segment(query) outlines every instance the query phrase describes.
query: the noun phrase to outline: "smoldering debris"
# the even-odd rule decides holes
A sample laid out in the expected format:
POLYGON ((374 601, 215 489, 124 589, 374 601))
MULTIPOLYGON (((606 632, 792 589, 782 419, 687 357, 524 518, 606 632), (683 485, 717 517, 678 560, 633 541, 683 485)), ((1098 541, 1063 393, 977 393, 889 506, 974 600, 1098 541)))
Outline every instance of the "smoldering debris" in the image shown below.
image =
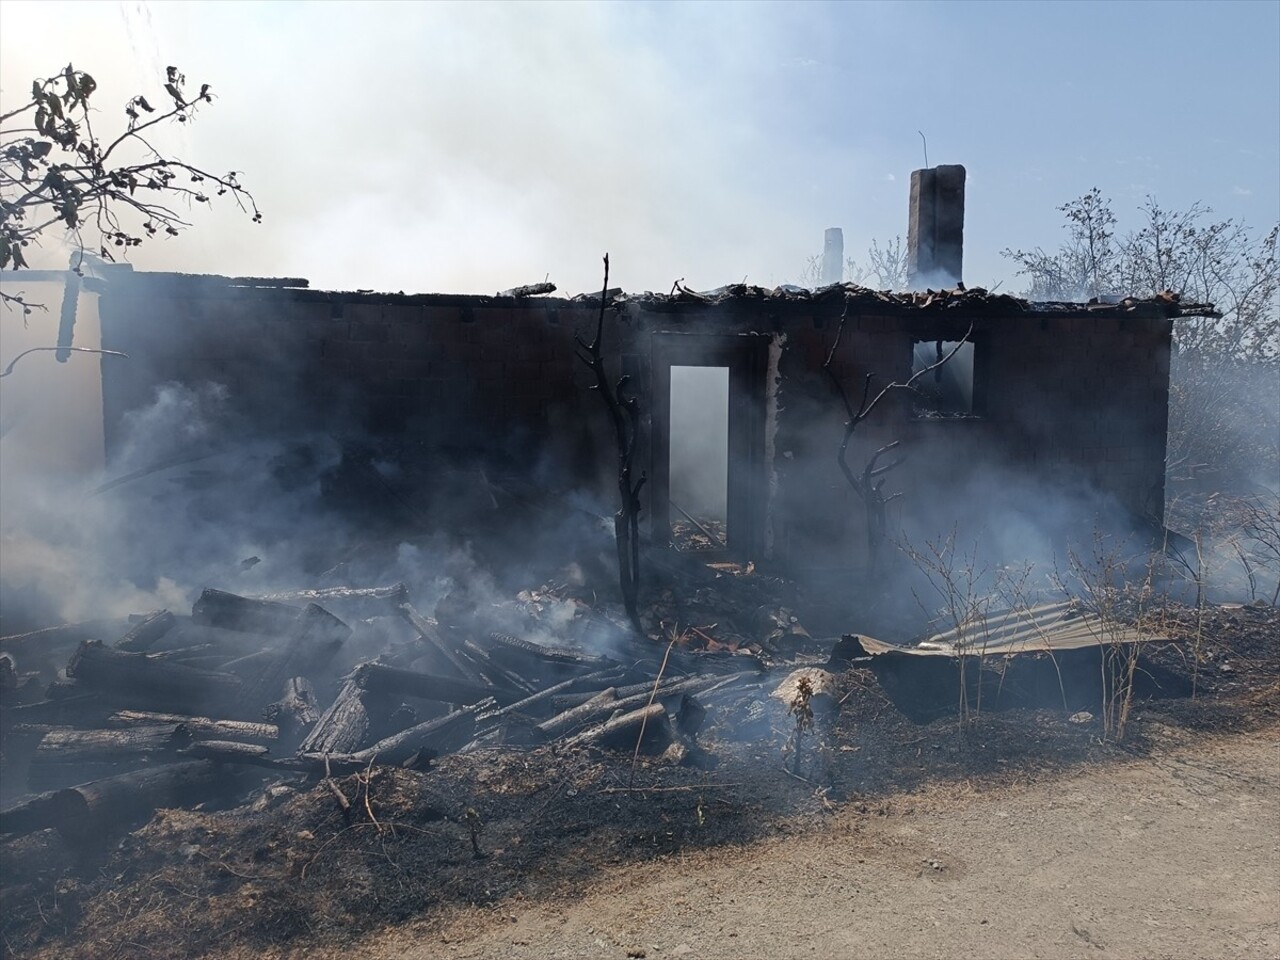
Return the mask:
POLYGON ((756 720, 785 721, 785 703, 762 709, 768 695, 797 663, 823 663, 830 645, 812 640, 783 602, 786 584, 731 564, 704 565, 677 555, 665 562, 669 589, 658 590, 643 614, 656 636, 637 636, 619 611, 570 578, 501 598, 484 578, 459 579, 426 616, 415 607, 405 584, 304 589, 252 597, 214 588, 203 589, 188 613, 165 610, 5 638, 0 707, 6 809, 0 815, 0 835, 54 828, 73 843, 130 829, 161 806, 227 806, 243 802, 267 780, 310 781, 385 766, 426 771, 445 754, 491 749, 615 750, 673 764, 714 765, 698 737, 710 711, 747 709, 756 720), (33 673, 16 664, 41 649, 46 667, 33 673), (64 653, 50 680, 51 651, 64 653))
MULTIPOLYGON (((1064 708, 1050 695, 1023 711, 996 712, 1001 689, 1018 702, 1027 679, 1011 663, 1048 677, 1037 651, 988 658, 969 674, 988 684, 981 723, 968 736, 956 724, 955 657, 869 652, 860 642, 811 638, 792 585, 736 563, 667 550, 650 559, 650 591, 641 616, 653 635, 631 635, 619 605, 598 598, 578 575, 505 594, 483 578, 459 576, 433 604, 397 583, 303 589, 250 596, 206 589, 191 608, 0 639, 0 787, 9 793, 0 812, 0 867, 5 873, 3 936, 14 948, 77 957, 209 955, 336 942, 452 904, 494 903, 568 882, 579 890, 611 864, 793 831, 843 805, 852 815, 888 816, 906 795, 928 784, 1024 776, 1106 758, 1095 701, 1064 708), (29 670, 36 649, 59 652, 57 675, 29 670), (940 717, 912 717, 912 703, 931 707, 940 717)), ((1189 616, 1176 636, 1205 630, 1199 701, 1142 702, 1159 723, 1222 723, 1216 692, 1242 700, 1275 688, 1275 608, 1243 607, 1189 616)), ((1176 674, 1186 645, 1155 644, 1141 675, 1176 674)), ((1097 665, 1071 669, 1058 653, 1063 676, 1097 677, 1097 665)), ((1142 727, 1117 756, 1145 748, 1142 727)), ((1015 630, 1021 616, 988 624, 1015 630)))
MULTIPOLYGON (((698 736, 709 723, 731 728, 737 738, 792 743, 793 773, 824 783, 827 742, 843 703, 834 676, 852 667, 868 668, 907 715, 932 715, 954 707, 953 655, 940 635, 913 649, 880 644, 867 638, 814 639, 791 608, 794 585, 733 562, 701 563, 696 555, 670 551, 649 558, 666 586, 653 591, 641 615, 652 635, 636 634, 623 611, 570 578, 504 596, 482 578, 459 578, 426 615, 416 607, 405 584, 305 589, 254 597, 206 587, 186 614, 167 610, 3 639, 0 681, 0 742, 5 770, 0 835, 54 828, 74 842, 89 832, 104 837, 133 826, 160 805, 235 806, 268 781, 305 783, 384 766, 427 772, 444 755, 491 750, 614 751, 663 763, 711 768, 718 760, 698 736), (18 667, 32 649, 64 651, 55 676, 18 667)), ((1092 703, 1096 666, 1076 671, 1063 659, 1076 642, 1054 651, 1051 631, 1066 629, 1069 641, 1098 620, 1070 604, 1055 604, 985 624, 991 649, 982 666, 1048 653, 1059 678, 1079 674, 1086 680, 1063 706, 1092 703), (1031 637, 1016 649, 1001 641, 1031 637)), ((1018 672, 1000 667, 987 702, 993 707, 1022 702, 1018 672)))

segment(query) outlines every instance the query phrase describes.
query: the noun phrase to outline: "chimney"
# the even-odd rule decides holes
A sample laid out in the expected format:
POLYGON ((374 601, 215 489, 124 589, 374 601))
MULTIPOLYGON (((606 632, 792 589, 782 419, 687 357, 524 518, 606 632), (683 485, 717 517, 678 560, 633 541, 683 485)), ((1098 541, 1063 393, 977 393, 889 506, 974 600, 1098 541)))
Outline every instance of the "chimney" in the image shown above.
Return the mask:
POLYGON ((842 228, 835 227, 826 229, 824 236, 824 245, 821 268, 821 284, 826 285, 840 283, 843 278, 843 239, 842 228))
POLYGON ((911 172, 907 261, 908 287, 914 289, 955 286, 962 281, 965 168, 961 165, 944 165, 911 172))

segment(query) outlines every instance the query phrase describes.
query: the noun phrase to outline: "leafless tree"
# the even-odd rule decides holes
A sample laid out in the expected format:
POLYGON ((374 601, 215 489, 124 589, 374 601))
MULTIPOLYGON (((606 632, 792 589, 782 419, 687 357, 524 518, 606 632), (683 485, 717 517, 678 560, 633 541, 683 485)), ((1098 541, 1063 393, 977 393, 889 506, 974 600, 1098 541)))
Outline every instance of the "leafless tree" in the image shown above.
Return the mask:
MULTIPOLYGON (((847 258, 844 265, 844 281, 861 285, 870 285, 879 290, 901 290, 906 288, 907 268, 906 247, 900 235, 883 246, 875 238, 871 242, 865 262, 852 258, 847 258)), ((805 266, 800 277, 800 285, 810 288, 821 286, 822 266, 822 254, 816 254, 806 258, 805 266)))
POLYGON ((630 378, 626 374, 611 382, 603 360, 602 342, 608 298, 609 259, 607 253, 604 257, 604 280, 595 335, 590 343, 575 337, 579 359, 591 369, 595 376, 595 384, 591 387, 598 392, 606 407, 614 430, 618 454, 618 484, 620 505, 614 519, 615 535, 619 565, 619 582, 627 615, 637 632, 642 632, 639 616, 638 601, 640 578, 639 516, 641 507, 639 494, 646 481, 645 474, 635 477, 634 465, 639 423, 638 400, 634 397, 625 397, 623 392, 630 378))
POLYGON ((888 474, 903 463, 905 458, 895 453, 900 447, 902 441, 896 440, 877 448, 858 472, 849 463, 850 446, 859 425, 866 421, 885 398, 894 391, 909 391, 923 377, 947 364, 969 339, 972 333, 972 324, 961 339, 944 355, 934 363, 915 372, 904 382, 892 381, 873 393, 876 378, 873 372, 864 376, 860 401, 856 407, 834 365, 847 322, 847 304, 823 367, 838 394, 847 416, 837 458, 842 475, 863 506, 867 529, 867 546, 872 569, 877 570, 880 551, 886 537, 887 523, 887 505, 901 494, 885 495, 884 486, 888 474), (887 462, 881 462, 889 453, 895 456, 887 462))
POLYGON ((1057 250, 1003 250, 1029 280, 1028 297, 1034 300, 1075 300, 1098 297, 1144 296, 1170 290, 1220 309, 1222 319, 1189 318, 1176 321, 1171 383, 1168 465, 1171 479, 1187 477, 1209 467, 1231 482, 1247 485, 1255 476, 1275 477, 1280 469, 1280 284, 1277 254, 1280 226, 1260 235, 1234 220, 1214 220, 1210 209, 1198 203, 1183 211, 1168 210, 1149 197, 1140 210, 1141 221, 1135 229, 1120 235, 1110 201, 1096 188, 1059 208, 1066 215, 1067 238, 1057 250))
POLYGON ((897 236, 883 246, 873 238, 867 254, 866 264, 861 264, 852 257, 846 260, 846 276, 850 281, 864 285, 873 284, 877 290, 903 291, 907 285, 907 254, 905 245, 901 236, 897 236))

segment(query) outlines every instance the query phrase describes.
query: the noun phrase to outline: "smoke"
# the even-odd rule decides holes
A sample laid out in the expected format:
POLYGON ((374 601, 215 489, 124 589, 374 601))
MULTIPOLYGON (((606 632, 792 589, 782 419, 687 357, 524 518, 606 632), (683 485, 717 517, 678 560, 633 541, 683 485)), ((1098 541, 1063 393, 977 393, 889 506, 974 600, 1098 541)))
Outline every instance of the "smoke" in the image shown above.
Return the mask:
POLYGON ((670 494, 671 500, 696 517, 724 520, 727 515, 729 380, 727 367, 692 367, 672 366, 671 371, 671 400, 670 404, 671 442, 670 461, 671 465, 670 494))

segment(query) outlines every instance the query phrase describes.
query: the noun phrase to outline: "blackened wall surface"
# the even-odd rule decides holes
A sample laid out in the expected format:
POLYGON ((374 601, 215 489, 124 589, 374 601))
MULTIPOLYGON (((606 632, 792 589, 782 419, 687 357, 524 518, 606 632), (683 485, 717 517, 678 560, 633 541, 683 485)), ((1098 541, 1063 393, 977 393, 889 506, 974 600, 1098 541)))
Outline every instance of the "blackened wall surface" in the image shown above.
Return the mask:
POLYGON ((531 469, 535 461, 553 460, 563 469, 587 475, 595 468, 590 418, 581 416, 589 375, 573 353, 573 334, 589 325, 591 310, 561 301, 525 302, 481 297, 404 297, 236 286, 207 279, 143 274, 114 285, 102 296, 103 344, 131 356, 124 369, 104 368, 104 428, 109 457, 121 441, 125 412, 149 403, 162 383, 216 383, 226 386, 238 428, 268 435, 322 431, 340 439, 377 445, 411 461, 443 456, 495 465, 505 462, 531 469))
MULTIPOLYGON (((129 363, 102 364, 107 453, 120 444, 127 411, 146 405, 164 382, 223 384, 235 413, 235 429, 270 436, 317 432, 397 458, 427 481, 440 464, 473 463, 538 484, 582 490, 611 510, 617 450, 589 371, 574 355, 574 335, 591 339, 599 310, 598 301, 360 294, 242 286, 215 278, 138 274, 112 283, 100 300, 103 347, 129 353, 129 363)), ((996 531, 1016 503, 1050 514, 1068 500, 1087 512, 1110 508, 1158 518, 1162 503, 1171 320, 1115 317, 850 309, 834 368, 856 403, 869 373, 877 385, 910 377, 913 341, 958 340, 972 328, 978 407, 971 418, 919 419, 909 396, 894 393, 859 430, 849 461, 858 469, 879 446, 900 439, 909 459, 886 480, 886 490, 903 493, 894 506, 896 524, 912 536, 930 535, 964 519, 996 531)), ((811 301, 679 303, 640 299, 615 300, 606 311, 605 344, 611 370, 629 375, 642 412, 638 462, 652 471, 666 463, 659 446, 669 431, 652 417, 667 407, 651 395, 683 334, 752 343, 751 383, 737 394, 741 402, 758 405, 744 421, 771 435, 752 438, 748 462, 731 463, 730 470, 747 471, 760 529, 749 538, 751 551, 797 573, 858 566, 866 560, 862 511, 835 464, 845 414, 823 367, 841 316, 841 303, 811 301)))

